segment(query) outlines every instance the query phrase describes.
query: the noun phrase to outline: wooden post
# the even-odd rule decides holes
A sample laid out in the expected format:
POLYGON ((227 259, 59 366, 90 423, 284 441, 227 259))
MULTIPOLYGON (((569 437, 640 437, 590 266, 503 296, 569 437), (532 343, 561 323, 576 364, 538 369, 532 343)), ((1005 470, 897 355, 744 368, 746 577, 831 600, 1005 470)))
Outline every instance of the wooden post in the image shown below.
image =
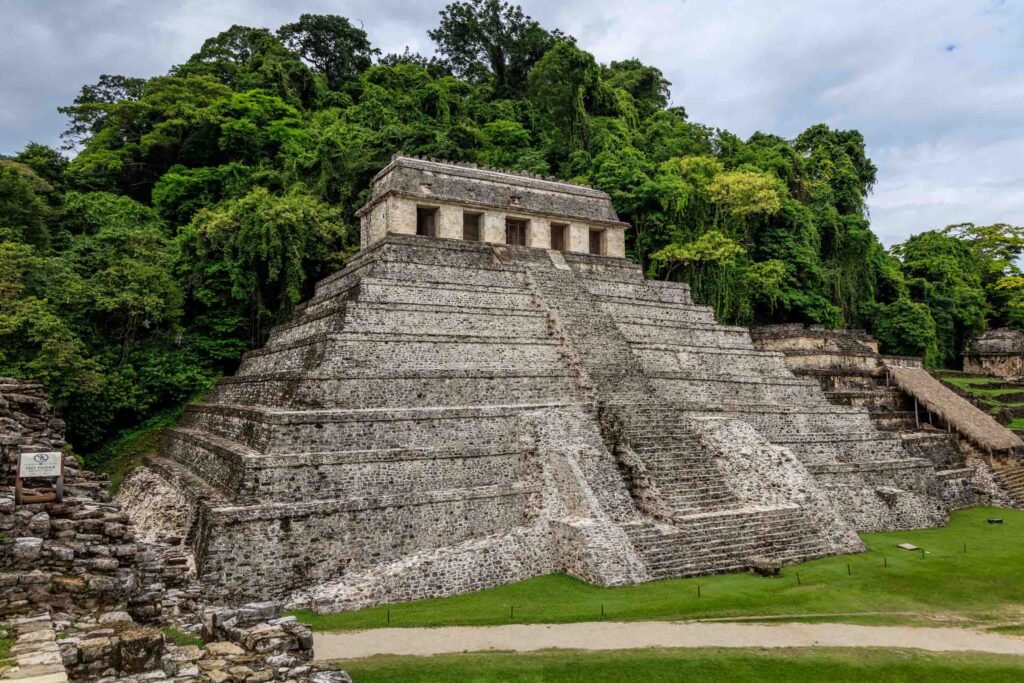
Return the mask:
POLYGON ((916 428, 920 428, 919 410, 918 405, 918 400, 916 396, 914 398, 915 422, 916 428))
POLYGON ((23 504, 23 481, 20 475, 20 456, 16 465, 15 474, 15 502, 17 506, 23 504))

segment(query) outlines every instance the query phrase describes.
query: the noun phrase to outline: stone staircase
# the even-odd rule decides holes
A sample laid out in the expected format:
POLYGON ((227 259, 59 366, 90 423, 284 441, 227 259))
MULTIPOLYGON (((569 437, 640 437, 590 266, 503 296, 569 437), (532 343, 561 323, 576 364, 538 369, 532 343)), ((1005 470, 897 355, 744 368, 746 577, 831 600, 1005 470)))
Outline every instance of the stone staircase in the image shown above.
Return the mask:
MULTIPOLYGON (((688 420, 710 415, 731 416, 753 427, 764 441, 787 448, 827 486, 836 488, 864 529, 876 529, 888 515, 894 528, 942 522, 942 512, 931 505, 921 505, 929 495, 929 463, 908 452, 899 436, 890 431, 877 429, 871 407, 882 408, 895 397, 872 393, 870 386, 831 387, 832 397, 826 397, 817 378, 797 375, 790 370, 784 352, 755 348, 749 330, 714 324, 710 308, 693 305, 686 284, 620 280, 594 273, 583 279, 598 305, 618 327, 657 397, 686 414, 670 418, 688 420), (909 486, 907 497, 915 500, 916 512, 908 513, 909 507, 877 506, 873 513, 861 513, 875 499, 874 490, 885 482, 902 493, 909 486), (846 497, 846 493, 860 488, 862 493, 846 497)), ((713 470, 695 469, 690 480, 666 483, 668 497, 683 489, 687 493, 679 502, 688 513, 698 511, 704 499, 713 509, 730 504, 721 492, 709 490, 702 500, 701 486, 716 479, 713 470)), ((653 452, 650 442, 642 442, 637 455, 666 459, 671 471, 673 459, 682 467, 696 467, 668 444, 653 452)), ((673 434, 671 424, 654 424, 638 432, 673 434)), ((855 344, 861 354, 866 347, 855 344)))
POLYGON ((781 565, 793 564, 831 553, 831 548, 820 538, 807 532, 807 519, 797 506, 781 506, 772 508, 727 510, 689 515, 674 519, 671 525, 646 520, 624 526, 631 541, 643 558, 653 578, 665 578, 727 572, 744 570, 756 562, 766 561, 781 565))
POLYGON ((824 555, 834 551, 799 507, 793 504, 753 505, 741 501, 730 487, 726 475, 715 463, 716 454, 700 441, 684 411, 662 404, 620 404, 612 408, 622 426, 620 436, 643 464, 647 483, 657 492, 659 522, 647 521, 625 527, 632 541, 647 563, 652 575, 660 577, 731 571, 748 567, 755 559, 788 564, 824 555))
POLYGON ((993 477, 1009 497, 1020 507, 1024 507, 1024 466, 1018 459, 998 459, 993 462, 992 471, 993 477))
POLYGON ((915 416, 913 399, 900 392, 898 388, 887 384, 884 375, 824 374, 818 376, 827 399, 833 404, 860 407, 868 410, 872 422, 878 430, 899 435, 906 449, 915 456, 927 459, 940 469, 961 468, 964 462, 962 449, 955 435, 935 428, 915 416))
POLYGON ((691 427, 681 420, 678 412, 653 406, 633 407, 629 411, 618 410, 624 425, 624 439, 644 465, 648 476, 660 495, 662 504, 675 516, 722 510, 737 505, 737 500, 729 490, 708 454, 700 445, 691 427))
MULTIPOLYGON (((650 404, 650 397, 658 392, 649 379, 651 374, 636 354, 614 315, 594 315, 594 310, 607 310, 608 297, 616 297, 611 305, 626 315, 636 311, 629 294, 644 283, 598 275, 582 278, 573 272, 553 268, 535 253, 523 255, 533 267, 529 280, 543 306, 550 310, 569 346, 580 351, 580 372, 585 381, 594 386, 613 428, 606 431, 606 442, 613 452, 620 442, 630 448, 642 464, 646 479, 656 492, 658 508, 666 517, 661 521, 646 519, 622 525, 653 577, 666 577, 730 571, 747 567, 756 556, 786 564, 829 553, 828 544, 809 530, 810 526, 797 506, 754 509, 743 506, 727 486, 710 453, 699 443, 688 417, 682 411, 663 404, 650 404)), ((647 300, 643 303, 657 319, 708 327, 715 325, 709 309, 688 303, 688 289, 678 301, 647 300)))
POLYGON ((576 272, 553 267, 549 253, 536 250, 517 250, 515 256, 529 268, 529 281, 541 307, 547 310, 564 336, 566 345, 571 347, 583 382, 598 391, 603 402, 615 402, 621 399, 632 400, 649 394, 651 388, 630 349, 629 344, 609 317, 595 314, 597 303, 576 272))

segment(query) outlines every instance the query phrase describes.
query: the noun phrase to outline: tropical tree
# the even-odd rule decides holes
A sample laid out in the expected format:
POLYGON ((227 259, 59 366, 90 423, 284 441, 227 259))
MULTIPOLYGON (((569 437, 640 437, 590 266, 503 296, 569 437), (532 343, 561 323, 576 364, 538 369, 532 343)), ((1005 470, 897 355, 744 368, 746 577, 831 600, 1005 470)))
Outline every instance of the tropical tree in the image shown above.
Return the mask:
POLYGON ((448 4, 440 13, 441 22, 439 27, 427 33, 437 44, 438 52, 455 75, 476 83, 490 83, 497 97, 523 94, 530 69, 559 38, 565 38, 560 32, 548 32, 535 21, 523 13, 521 8, 499 0, 470 0, 448 4))
POLYGON ((278 29, 277 36, 286 47, 300 56, 318 74, 324 77, 329 88, 339 89, 356 78, 361 73, 371 66, 373 57, 381 53, 371 45, 365 31, 352 25, 347 18, 333 15, 302 14, 297 22, 286 24, 278 29))

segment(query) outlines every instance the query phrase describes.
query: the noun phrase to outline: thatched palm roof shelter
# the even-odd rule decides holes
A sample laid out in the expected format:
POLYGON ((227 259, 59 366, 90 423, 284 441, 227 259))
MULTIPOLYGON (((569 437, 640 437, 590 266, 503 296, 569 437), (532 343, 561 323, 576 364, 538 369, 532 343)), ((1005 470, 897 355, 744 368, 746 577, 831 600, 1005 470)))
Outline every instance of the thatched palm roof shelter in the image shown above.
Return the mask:
POLYGON ((923 369, 887 365, 887 369, 892 379, 901 390, 912 396, 929 411, 937 415, 955 430, 981 448, 992 451, 1013 449, 1024 445, 1021 439, 990 416, 948 388, 923 369))

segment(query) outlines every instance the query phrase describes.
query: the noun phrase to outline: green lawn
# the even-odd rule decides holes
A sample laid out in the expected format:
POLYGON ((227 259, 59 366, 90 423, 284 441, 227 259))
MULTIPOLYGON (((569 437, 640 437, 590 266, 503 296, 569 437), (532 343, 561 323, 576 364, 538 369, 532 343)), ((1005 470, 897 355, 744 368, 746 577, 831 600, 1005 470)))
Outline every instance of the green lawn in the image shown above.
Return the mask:
POLYGON ((974 681, 990 683, 1020 681, 1024 675, 1024 659, 1010 656, 970 654, 942 654, 900 650, 833 648, 807 648, 803 649, 659 649, 598 652, 548 651, 537 653, 477 653, 428 657, 379 657, 344 662, 342 666, 358 683, 417 682, 502 683, 620 683, 629 681, 687 683, 712 682, 769 681, 840 683, 845 681, 926 682, 931 683, 974 681))
POLYGON ((162 631, 166 638, 178 646, 195 645, 201 647, 205 644, 202 638, 192 633, 185 632, 173 627, 164 627, 162 631))
POLYGON ((956 386, 967 391, 983 390, 982 387, 1003 384, 1004 380, 998 378, 988 377, 964 377, 953 375, 944 375, 940 372, 936 375, 943 381, 956 386))
POLYGON ((941 380, 973 396, 983 404, 990 412, 995 413, 1004 408, 1014 408, 1024 405, 1019 399, 1024 392, 1020 387, 1003 387, 1004 380, 995 378, 940 376, 941 380))
POLYGON ((870 550, 856 555, 825 558, 785 569, 781 578, 768 579, 745 573, 667 580, 619 588, 599 588, 560 574, 540 577, 471 594, 328 615, 300 611, 295 614, 319 631, 375 628, 389 626, 488 625, 510 623, 510 607, 517 623, 558 623, 599 620, 603 604, 606 620, 670 620, 781 615, 810 615, 803 619, 874 623, 928 623, 1000 625, 1024 623, 1024 511, 976 508, 955 512, 946 528, 862 535, 870 550), (895 545, 907 541, 924 548, 927 554, 903 551, 895 545), (1004 525, 988 525, 987 517, 1002 517, 1004 525))

